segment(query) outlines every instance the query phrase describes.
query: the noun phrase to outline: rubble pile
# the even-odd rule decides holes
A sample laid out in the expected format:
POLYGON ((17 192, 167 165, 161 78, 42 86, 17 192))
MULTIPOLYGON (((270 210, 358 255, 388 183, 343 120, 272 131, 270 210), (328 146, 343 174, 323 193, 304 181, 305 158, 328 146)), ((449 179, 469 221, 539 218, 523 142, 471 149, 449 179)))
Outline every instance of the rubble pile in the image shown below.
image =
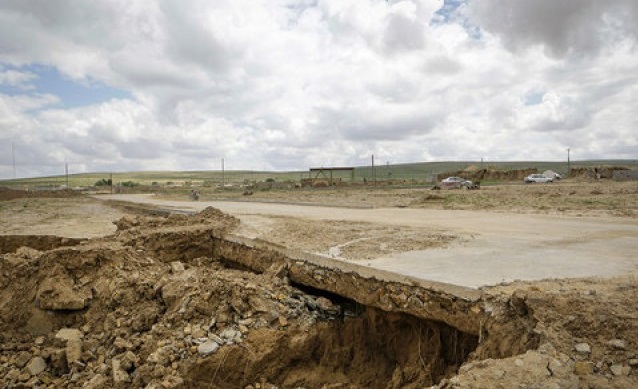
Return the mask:
POLYGON ((184 382, 183 374, 187 366, 230 345, 241 344, 252 330, 267 328, 276 331, 290 325, 305 326, 335 318, 341 312, 326 299, 307 295, 292 287, 284 279, 229 269, 209 257, 189 258, 188 262, 176 261, 166 262, 148 253, 138 240, 144 230, 156 235, 160 229, 180 225, 218 231, 234 226, 235 221, 227 217, 215 219, 216 213, 208 210, 195 216, 177 216, 162 220, 133 217, 118 223, 120 230, 114 239, 93 240, 76 247, 64 247, 45 252, 27 249, 4 255, 0 264, 0 337, 0 378, 6 387, 87 387, 91 388, 112 387, 180 387, 184 382))

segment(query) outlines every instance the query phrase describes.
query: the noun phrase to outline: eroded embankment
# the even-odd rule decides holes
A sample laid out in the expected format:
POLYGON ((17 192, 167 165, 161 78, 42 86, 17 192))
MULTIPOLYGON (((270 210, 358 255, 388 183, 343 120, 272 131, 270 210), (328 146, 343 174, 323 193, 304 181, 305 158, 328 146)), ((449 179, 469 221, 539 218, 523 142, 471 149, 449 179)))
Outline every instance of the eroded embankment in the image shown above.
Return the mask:
POLYGON ((280 331, 269 329, 258 330, 253 339, 258 341, 249 346, 231 348, 210 358, 199 361, 189 370, 188 377, 189 386, 198 387, 243 388, 256 382, 270 382, 284 388, 320 388, 327 384, 342 384, 346 387, 360 388, 421 387, 437 383, 444 377, 452 376, 476 346, 477 338, 440 323, 425 321, 404 314, 383 312, 377 309, 363 307, 358 316, 318 323, 304 331, 280 331), (224 369, 223 366, 237 366, 237 369, 224 369))
POLYGON ((109 388, 114 387, 179 388, 193 387, 210 388, 321 388, 326 386, 351 388, 415 388, 431 385, 454 375, 467 359, 504 357, 520 353, 537 345, 533 321, 524 300, 487 301, 475 292, 419 282, 382 273, 368 274, 368 270, 293 253, 264 243, 228 237, 227 233, 238 221, 211 208, 195 216, 173 215, 166 218, 127 217, 117 222, 118 232, 112 237, 90 240, 78 246, 42 251, 24 249, 0 256, 0 377, 8 387, 29 386, 109 388))
POLYGON ((483 341, 496 332, 506 345, 487 344, 479 350, 484 357, 505 357, 521 353, 537 344, 538 338, 533 333, 534 321, 527 310, 525 301, 516 298, 496 301, 475 290, 451 285, 425 281, 313 255, 284 249, 265 242, 245 239, 234 235, 221 238, 213 237, 214 256, 225 262, 260 273, 284 274, 292 283, 348 298, 364 306, 376 308, 388 312, 401 312, 420 319, 444 323, 462 332, 476 336, 483 341))
POLYGON ((45 251, 60 247, 77 245, 86 240, 86 239, 60 237, 51 235, 0 235, 0 254, 10 253, 14 252, 21 247, 27 247, 41 251, 45 251))

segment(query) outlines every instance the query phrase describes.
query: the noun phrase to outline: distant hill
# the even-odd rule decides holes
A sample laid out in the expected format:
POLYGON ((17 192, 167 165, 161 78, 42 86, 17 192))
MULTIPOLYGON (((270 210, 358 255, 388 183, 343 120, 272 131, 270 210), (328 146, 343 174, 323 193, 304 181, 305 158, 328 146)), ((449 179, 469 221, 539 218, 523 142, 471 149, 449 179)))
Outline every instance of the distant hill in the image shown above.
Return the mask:
MULTIPOLYGON (((184 185, 193 184, 201 186, 210 186, 233 183, 233 184, 259 182, 268 180, 298 182, 304 178, 311 178, 318 173, 310 174, 309 170, 280 172, 270 171, 224 171, 214 171, 149 171, 127 172, 98 172, 68 175, 68 187, 85 187, 95 185, 97 181, 112 179, 114 184, 130 183, 144 185, 184 185)), ((490 169, 503 170, 536 169, 540 172, 547 170, 552 170, 564 175, 567 173, 567 162, 527 161, 495 162, 467 161, 445 161, 441 162, 426 162, 395 164, 383 164, 376 166, 354 166, 354 182, 371 181, 402 181, 420 183, 429 183, 439 174, 460 171, 468 169, 490 169)), ((63 175, 58 176, 27 178, 12 180, 0 180, 0 186, 16 187, 58 187, 67 184, 67 177, 63 175)), ((638 160, 588 160, 570 162, 570 168, 580 168, 594 166, 622 166, 638 170, 638 160)), ((352 171, 333 171, 333 178, 339 178, 347 182, 351 180, 352 171)), ((326 171, 324 175, 330 174, 326 171)))

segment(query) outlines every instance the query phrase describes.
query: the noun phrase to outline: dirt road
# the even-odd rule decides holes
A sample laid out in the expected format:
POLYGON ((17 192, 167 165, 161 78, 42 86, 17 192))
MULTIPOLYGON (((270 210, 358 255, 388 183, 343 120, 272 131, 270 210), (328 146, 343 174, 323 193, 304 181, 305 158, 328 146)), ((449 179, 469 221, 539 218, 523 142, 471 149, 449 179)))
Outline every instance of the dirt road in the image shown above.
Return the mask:
MULTIPOLYGON (((242 219, 242 235, 268 240, 275 219, 284 217, 315 221, 336 221, 363 222, 378 225, 432 229, 460 237, 444 247, 396 253, 365 261, 366 265, 423 279, 471 287, 477 287, 516 280, 536 280, 552 278, 603 277, 632 273, 638 270, 638 224, 632 219, 608 217, 574 217, 551 215, 535 215, 499 212, 405 209, 394 208, 358 209, 304 206, 272 203, 242 202, 185 202, 160 200, 151 195, 112 195, 99 198, 150 204, 165 208, 185 210, 199 210, 212 206, 242 219)), ((299 248, 300 242, 284 242, 290 248, 299 248)))

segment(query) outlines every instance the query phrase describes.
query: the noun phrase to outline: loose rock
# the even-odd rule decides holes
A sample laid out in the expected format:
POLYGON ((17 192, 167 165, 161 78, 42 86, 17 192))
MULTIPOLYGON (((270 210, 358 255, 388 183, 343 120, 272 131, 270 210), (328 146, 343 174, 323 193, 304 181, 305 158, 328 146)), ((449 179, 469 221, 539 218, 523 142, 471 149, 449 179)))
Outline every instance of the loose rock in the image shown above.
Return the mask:
POLYGON ((41 373, 46 370, 47 366, 46 362, 43 358, 38 356, 39 357, 34 357, 28 364, 26 367, 29 372, 32 376, 35 376, 41 373))
POLYGON ((199 345, 197 348, 198 353, 202 356, 207 356, 217 351, 220 347, 218 343, 212 340, 209 340, 199 345))
POLYGON ((591 348, 589 344, 585 343, 579 343, 575 345, 574 348, 577 352, 583 354, 587 354, 591 353, 591 348))

